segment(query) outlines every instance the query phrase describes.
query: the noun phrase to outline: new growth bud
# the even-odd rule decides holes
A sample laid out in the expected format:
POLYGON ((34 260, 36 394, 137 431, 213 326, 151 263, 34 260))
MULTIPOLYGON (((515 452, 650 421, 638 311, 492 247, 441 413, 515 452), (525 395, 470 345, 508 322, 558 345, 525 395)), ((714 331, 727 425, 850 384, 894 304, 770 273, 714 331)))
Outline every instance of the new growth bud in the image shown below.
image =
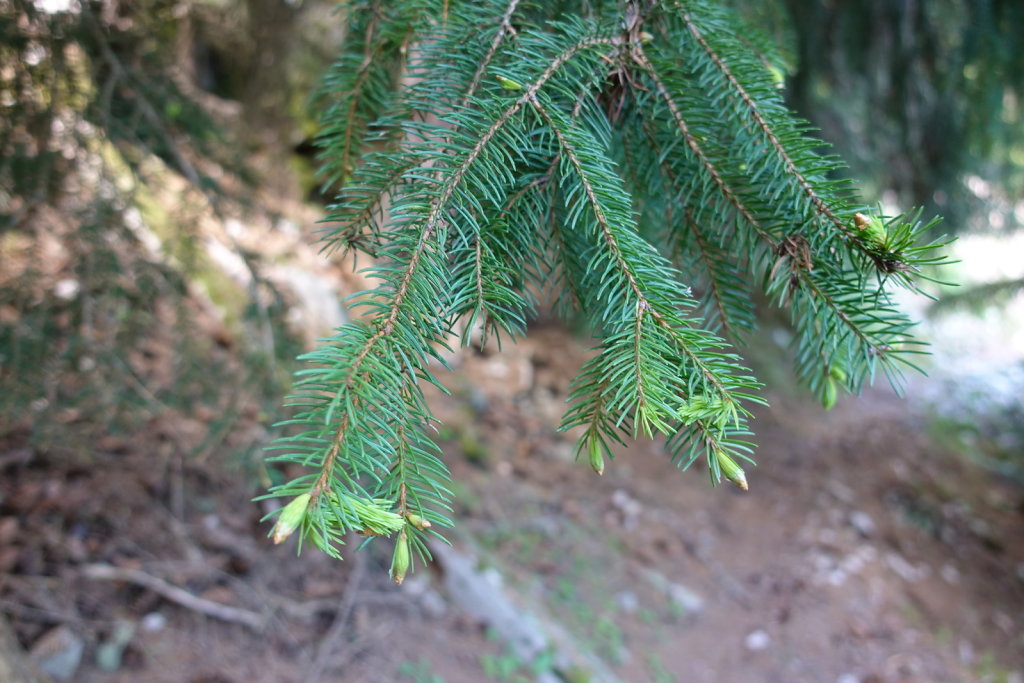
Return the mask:
POLYGON ((516 91, 522 89, 522 85, 517 82, 502 75, 498 75, 497 79, 499 83, 504 89, 512 91, 516 91))
POLYGON ((848 376, 844 368, 837 364, 830 365, 829 373, 830 377, 840 383, 846 382, 848 376))
POLYGON ((302 523, 305 517, 311 496, 308 492, 298 496, 283 508, 271 533, 274 544, 280 544, 290 536, 302 523))
POLYGON ((588 440, 588 448, 589 462, 592 468, 598 475, 602 475, 605 468, 603 455, 601 451, 601 444, 595 435, 588 440))
POLYGON ((748 486, 744 471, 730 456, 723 451, 720 450, 715 452, 715 456, 722 475, 728 480, 744 491, 748 491, 748 486))
POLYGON ((406 513, 406 518, 409 524, 420 530, 424 530, 432 526, 430 522, 417 514, 409 512, 410 513, 406 513))
POLYGON ((856 228, 862 231, 866 240, 872 245, 882 249, 886 248, 887 236, 887 232, 883 221, 877 217, 868 217, 861 213, 856 213, 854 217, 854 223, 856 228))
POLYGON ((824 390, 822 397, 822 405, 825 410, 831 410, 837 401, 838 395, 838 390, 836 380, 831 376, 826 379, 824 390))
POLYGON ((398 533, 394 549, 390 574, 395 583, 400 585, 404 580, 410 565, 410 551, 408 538, 404 530, 398 533))

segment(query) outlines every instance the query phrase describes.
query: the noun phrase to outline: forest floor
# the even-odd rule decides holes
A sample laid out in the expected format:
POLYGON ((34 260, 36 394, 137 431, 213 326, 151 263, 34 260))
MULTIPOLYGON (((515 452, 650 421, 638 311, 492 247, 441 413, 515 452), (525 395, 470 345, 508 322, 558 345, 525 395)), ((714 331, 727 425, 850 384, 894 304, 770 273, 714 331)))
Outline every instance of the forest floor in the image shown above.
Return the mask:
MULTIPOLYGON (((545 635, 539 652, 507 641, 507 616, 480 617, 478 597, 455 594, 447 561, 417 571, 399 588, 387 580, 388 552, 378 543, 340 563, 308 549, 296 559, 294 544, 271 546, 259 506, 249 501, 259 492, 249 458, 179 458, 158 444, 204 428, 202 419, 157 415, 145 439, 112 436, 85 461, 36 448, 15 434, 0 446, 0 605, 22 645, 43 662, 82 656, 70 679, 103 682, 482 681, 565 680, 842 682, 1024 680, 1024 490, 983 471, 936 443, 908 403, 878 389, 827 412, 780 394, 755 419, 759 467, 748 470, 750 492, 710 487, 704 470, 680 473, 656 444, 638 443, 620 453, 601 478, 574 459, 570 437, 555 432, 569 381, 586 356, 583 344, 561 329, 541 327, 500 354, 465 353, 448 380, 454 396, 435 398, 443 443, 457 486, 455 547, 507 606, 545 635)), ((240 418, 236 431, 259 429, 261 415, 240 418)))

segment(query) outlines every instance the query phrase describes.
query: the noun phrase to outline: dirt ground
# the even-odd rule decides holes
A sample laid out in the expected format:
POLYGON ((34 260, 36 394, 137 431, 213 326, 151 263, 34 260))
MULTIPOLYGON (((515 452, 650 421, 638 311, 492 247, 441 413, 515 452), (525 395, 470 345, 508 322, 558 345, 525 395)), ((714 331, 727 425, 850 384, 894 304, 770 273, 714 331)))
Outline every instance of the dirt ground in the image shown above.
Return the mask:
POLYGON ((542 327, 501 355, 468 353, 449 380, 454 397, 435 401, 458 496, 455 547, 502 584, 497 590, 559 643, 530 661, 498 635, 503 629, 469 614, 446 586, 443 564, 419 571, 400 588, 387 582, 387 549, 370 547, 342 563, 269 543, 259 506, 249 501, 260 489, 249 472, 258 457, 185 461, 140 440, 113 440, 86 462, 35 449, 16 437, 0 447, 0 609, 38 660, 76 650, 83 653, 71 681, 260 681, 498 681, 561 680, 686 681, 1021 681, 1024 670, 1024 492, 969 464, 931 440, 911 404, 878 389, 829 413, 780 395, 756 419, 759 467, 748 472, 751 491, 710 487, 703 471, 678 472, 656 444, 639 443, 622 452, 601 477, 572 460, 571 440, 555 431, 569 378, 585 357, 582 344, 560 329, 542 327), (572 653, 573 664, 559 664, 556 651, 572 653), (234 608, 210 616, 210 606, 234 608))

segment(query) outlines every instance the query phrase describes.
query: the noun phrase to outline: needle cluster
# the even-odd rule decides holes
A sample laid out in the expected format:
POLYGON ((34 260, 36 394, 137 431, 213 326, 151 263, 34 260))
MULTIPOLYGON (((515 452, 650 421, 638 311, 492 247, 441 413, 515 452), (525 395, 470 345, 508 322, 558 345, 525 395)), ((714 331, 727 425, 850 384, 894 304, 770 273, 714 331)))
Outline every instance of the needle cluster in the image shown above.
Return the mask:
POLYGON ((797 376, 828 406, 840 390, 857 392, 880 371, 896 385, 921 345, 910 335, 911 322, 891 303, 890 286, 916 287, 924 268, 940 261, 935 244, 922 247, 919 215, 885 217, 863 205, 848 182, 834 179, 842 166, 785 106, 778 86, 781 62, 716 2, 534 3, 505 0, 498 2, 357 2, 346 5, 347 38, 319 96, 325 108, 320 141, 324 178, 337 194, 321 239, 327 249, 354 249, 372 256, 377 286, 356 299, 363 312, 308 355, 291 400, 298 434, 279 441, 276 459, 305 466, 309 473, 272 490, 271 496, 303 497, 303 516, 288 523, 332 555, 349 529, 371 536, 396 534, 403 577, 410 548, 427 558, 426 536, 449 524, 449 474, 429 434, 433 419, 421 388, 444 363, 440 352, 451 339, 522 335, 542 296, 552 296, 563 315, 584 319, 597 339, 597 352, 575 379, 562 429, 580 428, 578 451, 600 473, 622 439, 663 435, 672 458, 682 467, 706 459, 713 484, 724 478, 746 488, 742 462, 751 462, 748 421, 760 387, 737 349, 756 324, 755 301, 786 309, 792 321, 797 376))

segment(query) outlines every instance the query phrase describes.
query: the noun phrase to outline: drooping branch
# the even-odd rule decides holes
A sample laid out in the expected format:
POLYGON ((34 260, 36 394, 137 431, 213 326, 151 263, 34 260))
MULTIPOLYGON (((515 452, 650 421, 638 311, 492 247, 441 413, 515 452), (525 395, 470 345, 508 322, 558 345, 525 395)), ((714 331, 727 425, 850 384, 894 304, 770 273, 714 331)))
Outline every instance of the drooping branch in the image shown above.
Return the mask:
POLYGON ((828 204, 820 195, 796 164, 753 98, 736 77, 725 61, 708 42, 690 13, 684 10, 681 15, 684 23, 689 32, 720 71, 730 85, 748 113, 785 165, 786 170, 796 181, 801 190, 808 198, 818 213, 829 221, 843 236, 856 244, 858 236, 843 220, 836 215, 828 204))
MULTIPOLYGON (((356 379, 361 376, 360 370, 366 359, 382 340, 392 334, 418 268, 436 232, 443 230, 448 204, 466 174, 502 128, 526 105, 557 71, 582 50, 599 45, 610 45, 612 41, 598 37, 590 37, 580 41, 555 58, 533 83, 486 129, 463 159, 445 178, 443 187, 432 203, 425 219, 421 225, 415 247, 409 255, 396 290, 393 294, 382 322, 377 322, 375 331, 368 337, 354 357, 345 380, 338 389, 339 394, 350 392, 356 379)), ((319 494, 326 490, 339 452, 350 424, 346 413, 335 432, 331 449, 322 466, 315 492, 319 494)), ((444 244, 444 239, 436 239, 439 246, 444 244)))
MULTIPOLYGON (((724 178, 690 129, 677 103, 640 45, 635 45, 632 51, 633 57, 653 83, 657 94, 661 98, 669 112, 676 127, 697 161, 729 203, 752 229, 759 239, 774 253, 779 249, 778 243, 741 199, 738 194, 724 178)), ((796 268, 793 273, 812 295, 823 303, 825 307, 832 311, 848 330, 868 347, 881 355, 884 343, 870 339, 861 326, 854 322, 834 298, 822 289, 814 279, 809 268, 796 268)))

